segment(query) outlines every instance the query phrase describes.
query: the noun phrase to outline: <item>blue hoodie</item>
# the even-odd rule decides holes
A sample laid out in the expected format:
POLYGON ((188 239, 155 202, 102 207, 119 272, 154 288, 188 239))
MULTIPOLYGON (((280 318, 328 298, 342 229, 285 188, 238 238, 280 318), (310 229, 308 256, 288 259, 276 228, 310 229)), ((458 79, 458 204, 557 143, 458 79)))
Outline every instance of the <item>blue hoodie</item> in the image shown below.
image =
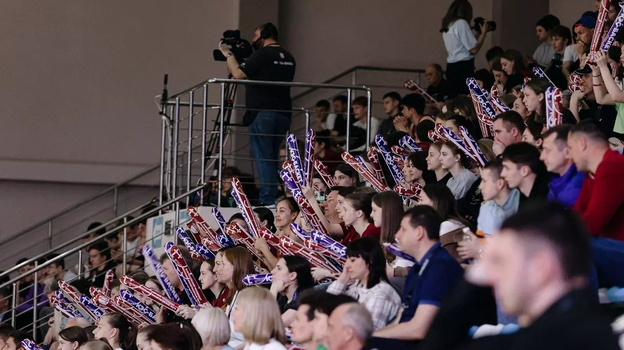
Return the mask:
POLYGON ((550 190, 548 196, 548 201, 556 201, 568 208, 572 208, 576 202, 581 190, 583 182, 585 178, 585 174, 577 171, 576 165, 574 163, 562 177, 554 174, 550 183, 549 184, 550 190))

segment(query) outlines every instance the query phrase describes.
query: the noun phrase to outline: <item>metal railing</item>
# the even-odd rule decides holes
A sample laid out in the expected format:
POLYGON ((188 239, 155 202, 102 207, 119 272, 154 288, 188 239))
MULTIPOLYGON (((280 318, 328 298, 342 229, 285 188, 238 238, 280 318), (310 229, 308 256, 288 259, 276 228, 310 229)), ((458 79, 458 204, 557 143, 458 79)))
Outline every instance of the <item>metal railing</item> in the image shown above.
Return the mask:
MULTIPOLYGON (((37 338, 37 329, 42 319, 38 318, 39 300, 41 296, 39 292, 39 281, 38 272, 40 272, 52 264, 56 264, 77 253, 78 257, 78 278, 84 278, 83 265, 83 250, 88 247, 103 240, 111 235, 123 230, 121 239, 122 247, 122 274, 126 274, 127 232, 128 228, 157 214, 163 209, 173 206, 175 213, 175 224, 172 229, 179 225, 178 221, 180 209, 180 202, 189 196, 201 190, 203 186, 199 186, 188 191, 130 220, 126 220, 122 225, 106 232, 98 237, 94 238, 75 247, 41 264, 35 263, 35 267, 27 272, 15 277, 0 285, 0 289, 10 287, 13 292, 11 300, 11 308, 6 312, 11 314, 11 324, 15 327, 18 307, 17 300, 19 291, 18 288, 18 282, 25 279, 30 276, 34 276, 32 305, 33 319, 32 324, 27 325, 26 328, 32 326, 33 338, 37 338)), ((164 232, 161 234, 168 234, 164 232)))
MULTIPOLYGON (((58 225, 59 221, 63 222, 69 217, 90 204, 98 202, 98 210, 102 205, 100 200, 104 200, 106 196, 112 195, 112 204, 104 209, 91 214, 98 215, 109 210, 114 218, 118 215, 119 207, 123 202, 120 198, 120 192, 126 186, 139 179, 151 174, 159 168, 160 164, 159 162, 134 175, 124 180, 82 200, 38 222, 7 237, 0 241, 0 248, 5 246, 10 243, 15 243, 24 237, 28 239, 28 242, 24 242, 24 246, 32 246, 31 237, 38 230, 38 234, 47 227, 46 248, 53 249, 53 238, 69 229, 73 228, 84 221, 84 217, 78 217, 69 224, 64 224, 58 225)), ((11 258, 5 255, 4 260, 11 258)), ((157 195, 155 192, 153 196, 157 195)))
MULTIPOLYGON (((189 188, 195 183, 206 184, 206 173, 209 169, 208 160, 212 160, 217 174, 217 206, 221 206, 221 200, 224 159, 224 147, 227 137, 232 134, 228 129, 232 112, 246 108, 233 102, 232 91, 236 91, 238 85, 280 86, 294 88, 308 88, 347 91, 348 99, 347 110, 351 108, 351 97, 353 91, 363 91, 367 95, 369 102, 369 111, 367 115, 367 125, 366 142, 370 144, 370 103, 372 96, 370 89, 365 86, 292 82, 259 81, 226 79, 210 79, 169 97, 164 106, 167 118, 163 118, 162 126, 161 167, 160 183, 161 187, 160 204, 167 198, 173 197, 182 188, 189 188), (219 100, 215 103, 208 103, 208 91, 210 85, 218 85, 219 91, 219 100), (209 136, 218 138, 218 148, 216 157, 211 149, 207 149, 207 138, 209 136), (208 132, 208 114, 212 111, 217 111, 213 132, 208 132), (197 115, 201 115, 201 131, 199 135, 194 134, 196 120, 193 118, 197 115), (201 148, 198 158, 194 158, 193 151, 201 148), (201 102, 196 102, 196 96, 201 96, 201 102), (184 135, 181 131, 188 131, 184 135)), ((306 109, 300 108, 286 111, 279 111, 271 110, 271 112, 304 113, 306 120, 306 131, 310 126, 309 113, 306 109)), ((349 150, 350 144, 349 128, 347 128, 346 141, 346 149, 349 150)), ((350 114, 347 114, 347 125, 350 125, 350 114)), ((286 135, 270 135, 285 138, 286 135)))

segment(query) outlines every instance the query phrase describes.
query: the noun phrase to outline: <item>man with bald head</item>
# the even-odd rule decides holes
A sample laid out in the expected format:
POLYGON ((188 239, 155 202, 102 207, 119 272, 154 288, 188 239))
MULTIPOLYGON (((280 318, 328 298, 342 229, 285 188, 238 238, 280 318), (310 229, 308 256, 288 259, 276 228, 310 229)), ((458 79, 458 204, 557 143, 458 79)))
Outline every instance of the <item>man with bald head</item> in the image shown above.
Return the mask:
POLYGON ((428 83, 427 92, 430 95, 439 102, 443 102, 455 96, 451 96, 451 91, 448 82, 444 79, 442 67, 439 64, 435 63, 429 65, 425 70, 426 79, 428 83))
POLYGON ((359 303, 355 302, 341 305, 334 310, 329 317, 329 321, 327 337, 327 342, 328 350, 359 350, 364 348, 367 340, 371 335, 374 329, 372 319, 370 314, 366 307, 359 303))

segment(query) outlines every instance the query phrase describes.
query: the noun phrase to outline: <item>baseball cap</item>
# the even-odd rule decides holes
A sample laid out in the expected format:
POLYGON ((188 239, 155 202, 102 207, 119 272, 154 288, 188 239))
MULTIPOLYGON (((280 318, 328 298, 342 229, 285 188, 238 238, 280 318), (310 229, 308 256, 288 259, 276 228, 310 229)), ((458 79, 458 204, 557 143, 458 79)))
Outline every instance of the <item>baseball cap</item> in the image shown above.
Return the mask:
POLYGON ((596 18, 589 16, 583 16, 575 23, 574 27, 582 26, 583 27, 590 29, 594 29, 596 26, 596 18))

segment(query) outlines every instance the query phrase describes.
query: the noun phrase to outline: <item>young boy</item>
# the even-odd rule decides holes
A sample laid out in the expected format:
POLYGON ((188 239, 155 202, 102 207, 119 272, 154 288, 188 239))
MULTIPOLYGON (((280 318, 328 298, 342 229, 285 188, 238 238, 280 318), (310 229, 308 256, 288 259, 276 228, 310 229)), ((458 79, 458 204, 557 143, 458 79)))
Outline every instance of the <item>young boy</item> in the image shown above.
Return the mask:
MULTIPOLYGON (((505 180, 501 177, 502 167, 502 162, 499 158, 486 163, 481 172, 481 182, 479 186, 484 202, 479 211, 477 222, 477 234, 487 239, 491 238, 493 234, 497 232, 506 218, 517 212, 520 198, 520 193, 518 189, 510 189, 505 180)), ((460 242, 457 251, 463 259, 477 258, 484 246, 484 242, 477 239, 473 236, 469 241, 460 242)))
POLYGON ((566 26, 557 26, 551 30, 551 37, 554 54, 550 63, 547 67, 546 72, 549 78, 554 79, 553 81, 560 89, 564 83, 563 88, 567 88, 567 83, 570 74, 569 70, 564 70, 564 58, 567 47, 572 43, 571 31, 566 26))
POLYGON ((477 224, 477 233, 489 239, 500 227, 505 219, 516 212, 518 209, 520 194, 519 189, 510 189, 504 179, 501 178, 502 166, 502 161, 499 159, 494 159, 486 164, 481 172, 481 182, 479 187, 483 197, 484 202, 480 209, 477 224))
POLYGON ((24 350, 24 347, 22 346, 21 342, 29 337, 27 332, 15 330, 10 333, 6 342, 6 344, 4 348, 6 350, 24 350))

